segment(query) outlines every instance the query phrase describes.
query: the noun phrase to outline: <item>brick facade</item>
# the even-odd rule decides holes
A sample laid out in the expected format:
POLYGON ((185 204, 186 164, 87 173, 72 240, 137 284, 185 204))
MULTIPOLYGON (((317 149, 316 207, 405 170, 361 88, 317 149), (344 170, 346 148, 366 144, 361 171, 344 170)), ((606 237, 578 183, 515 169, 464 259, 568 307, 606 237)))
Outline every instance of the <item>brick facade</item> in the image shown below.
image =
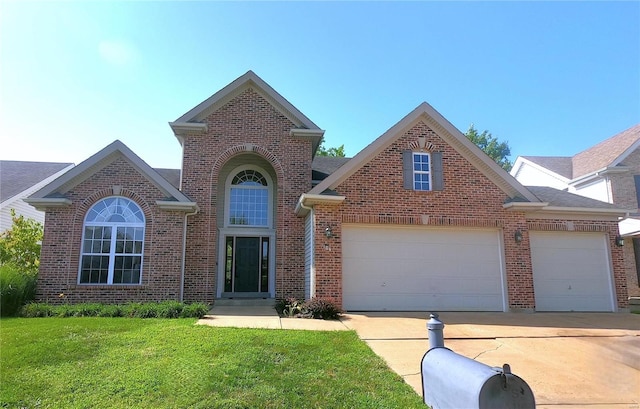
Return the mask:
MULTIPOLYGON (((223 272, 224 234, 230 230, 226 223, 226 183, 239 166, 249 164, 264 170, 271 183, 273 224, 262 231, 275 239, 275 260, 271 274, 274 279, 272 296, 303 298, 305 287, 305 219, 294 213, 301 195, 312 190, 312 162, 314 143, 308 137, 293 136, 291 130, 301 128, 268 98, 263 90, 251 86, 242 88, 227 101, 195 121, 199 127, 181 136, 183 155, 181 193, 198 205, 198 213, 187 215, 187 211, 162 210, 155 201, 166 200, 163 191, 123 157, 113 160, 64 193, 72 203, 69 207, 52 207, 47 210, 37 298, 47 302, 62 302, 61 293, 66 302, 110 302, 178 300, 214 303, 221 293, 219 272, 223 272), (116 194, 133 199, 144 211, 146 224, 141 285, 77 285, 84 217, 89 208, 100 199, 116 194), (186 218, 186 249, 182 246, 186 218)), ((509 309, 535 310, 535 299, 528 231, 604 231, 609 237, 618 308, 626 308, 627 296, 623 250, 613 245, 618 225, 613 221, 534 219, 524 211, 506 210, 503 205, 509 198, 501 188, 420 119, 334 189, 346 199, 341 204, 315 204, 314 259, 316 296, 332 300, 342 306, 342 225, 355 223, 438 226, 448 228, 491 228, 502 232, 507 299, 509 309), (431 152, 442 152, 444 189, 440 191, 416 191, 403 189, 402 152, 415 144, 418 136, 425 136, 431 152), (523 232, 523 241, 517 244, 513 238, 517 229, 523 232), (333 237, 325 237, 324 230, 331 225, 333 237)), ((239 227, 228 234, 237 234, 239 227)))
POLYGON ((177 212, 165 211, 158 208, 155 201, 164 199, 163 193, 139 173, 129 162, 120 157, 68 191, 65 196, 73 202, 70 207, 47 209, 36 298, 41 302, 57 303, 68 302, 72 303, 85 302, 121 303, 135 301, 180 300, 181 249, 184 214, 177 212), (118 196, 126 197, 137 203, 143 211, 146 219, 144 250, 141 285, 78 285, 78 276, 84 219, 91 206, 105 197, 114 196, 114 185, 118 196))
MULTIPOLYGON (((550 223, 546 220, 527 219, 525 213, 505 210, 503 204, 507 198, 506 194, 473 165, 444 141, 424 123, 419 122, 336 188, 338 194, 347 197, 340 206, 315 206, 316 232, 315 252, 317 277, 316 288, 317 296, 331 299, 342 304, 341 258, 342 252, 341 232, 342 223, 355 223, 446 226, 453 228, 498 228, 502 230, 507 282, 508 305, 510 309, 535 309, 535 303, 530 249, 527 231, 532 230, 567 231, 566 219, 550 223), (404 190, 403 185, 402 151, 408 148, 419 136, 424 136, 433 146, 432 151, 443 152, 444 191, 422 191, 404 190), (524 232, 523 242, 517 244, 512 237, 518 229, 524 232), (323 232, 326 225, 333 226, 334 237, 326 238, 323 232)), ((594 223, 587 220, 573 220, 572 224, 576 230, 608 232, 610 238, 618 308, 627 307, 627 291, 624 276, 622 250, 613 245, 617 229, 616 221, 594 223)))
POLYGON ((216 211, 225 208, 218 205, 219 188, 226 182, 219 177, 228 162, 242 154, 247 161, 260 159, 267 163, 276 178, 275 206, 276 258, 276 297, 293 296, 302 297, 304 293, 304 219, 295 216, 294 211, 299 195, 311 189, 311 170, 312 148, 311 141, 291 137, 290 130, 296 126, 272 106, 256 91, 248 89, 206 118, 208 129, 206 133, 186 137, 184 143, 184 159, 182 183, 183 192, 199 204, 199 214, 189 219, 187 239, 189 244, 186 257, 185 299, 212 302, 217 292, 218 230, 224 226, 223 216, 216 211))

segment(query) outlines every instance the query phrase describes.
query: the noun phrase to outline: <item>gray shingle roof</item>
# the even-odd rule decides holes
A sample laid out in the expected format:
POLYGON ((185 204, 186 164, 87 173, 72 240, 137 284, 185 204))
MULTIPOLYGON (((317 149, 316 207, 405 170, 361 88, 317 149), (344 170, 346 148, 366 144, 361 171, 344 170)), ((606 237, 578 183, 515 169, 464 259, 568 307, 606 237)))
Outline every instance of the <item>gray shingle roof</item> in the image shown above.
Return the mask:
POLYGON ((180 189, 180 179, 181 173, 180 169, 155 168, 153 169, 160 174, 164 178, 173 186, 177 189, 180 189))
POLYGON ((568 179, 572 179, 573 169, 572 161, 572 157, 563 157, 541 156, 522 156, 526 159, 541 166, 554 172, 568 179))
POLYGON ((24 191, 49 177, 73 164, 71 163, 43 162, 20 161, 0 160, 0 203, 24 191))
POLYGON ((349 161, 352 158, 340 157, 317 156, 313 159, 312 166, 312 179, 317 181, 318 180, 322 180, 334 172, 349 161))
POLYGON ((525 186, 530 191, 543 202, 548 202, 550 206, 558 207, 579 208, 610 209, 618 209, 619 207, 612 204, 589 198, 549 187, 543 186, 525 186))

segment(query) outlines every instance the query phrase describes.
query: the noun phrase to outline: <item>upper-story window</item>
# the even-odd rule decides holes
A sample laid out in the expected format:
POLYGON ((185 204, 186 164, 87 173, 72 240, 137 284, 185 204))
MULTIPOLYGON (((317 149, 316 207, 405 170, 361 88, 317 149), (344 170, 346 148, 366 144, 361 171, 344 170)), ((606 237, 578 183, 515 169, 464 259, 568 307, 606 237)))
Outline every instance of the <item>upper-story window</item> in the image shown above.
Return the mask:
POLYGON ((403 185, 405 189, 420 191, 440 191, 444 189, 444 183, 442 159, 442 152, 430 152, 406 150, 403 153, 403 185))
POLYGON ((269 227, 269 204, 270 190, 269 181, 261 171, 251 168, 247 168, 236 172, 231 181, 229 188, 228 216, 227 221, 229 226, 269 227))
POLYGON ((430 153, 413 153, 413 184, 414 190, 418 190, 427 191, 431 190, 431 178, 430 157, 430 153))
POLYGON ((78 283, 83 284, 141 284, 141 277, 145 224, 144 214, 141 209, 135 202, 123 197, 110 197, 102 200, 93 205, 87 213, 84 222, 82 253, 80 265, 78 283))

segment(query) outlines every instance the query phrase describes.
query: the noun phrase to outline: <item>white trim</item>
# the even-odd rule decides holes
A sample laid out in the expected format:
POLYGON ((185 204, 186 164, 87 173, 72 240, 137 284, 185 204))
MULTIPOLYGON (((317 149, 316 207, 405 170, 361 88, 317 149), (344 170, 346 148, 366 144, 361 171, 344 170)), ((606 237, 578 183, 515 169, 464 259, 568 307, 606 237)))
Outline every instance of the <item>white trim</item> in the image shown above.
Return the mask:
POLYGON ((518 180, 518 175, 524 166, 529 166, 539 171, 544 173, 557 179, 561 182, 567 185, 571 182, 571 179, 561 175, 547 168, 521 156, 518 156, 510 172, 508 172, 518 180))
POLYGON ((161 210, 174 211, 187 211, 191 212, 195 211, 197 212, 198 207, 196 202, 189 202, 167 201, 163 201, 159 200, 155 202, 161 210))
POLYGON ((66 207, 72 205, 72 200, 65 198, 25 198, 22 200, 35 208, 40 211, 44 211, 48 208, 53 208, 66 207))
POLYGON ((294 211, 296 215, 303 216, 307 214, 309 210, 309 208, 317 204, 337 205, 343 202, 346 198, 346 196, 326 195, 305 193, 301 195, 294 211))

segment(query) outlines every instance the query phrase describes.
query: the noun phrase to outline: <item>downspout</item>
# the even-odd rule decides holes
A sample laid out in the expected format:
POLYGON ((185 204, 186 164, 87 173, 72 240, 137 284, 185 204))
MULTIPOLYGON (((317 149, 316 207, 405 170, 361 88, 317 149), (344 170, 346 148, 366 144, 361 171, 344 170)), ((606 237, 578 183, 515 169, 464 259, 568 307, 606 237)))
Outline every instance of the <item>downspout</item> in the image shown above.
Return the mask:
POLYGON ((190 213, 185 213, 183 227, 182 255, 181 266, 181 272, 180 295, 180 302, 184 302, 184 283, 185 279, 186 259, 186 250, 187 228, 187 218, 198 213, 198 207, 194 212, 190 213))

